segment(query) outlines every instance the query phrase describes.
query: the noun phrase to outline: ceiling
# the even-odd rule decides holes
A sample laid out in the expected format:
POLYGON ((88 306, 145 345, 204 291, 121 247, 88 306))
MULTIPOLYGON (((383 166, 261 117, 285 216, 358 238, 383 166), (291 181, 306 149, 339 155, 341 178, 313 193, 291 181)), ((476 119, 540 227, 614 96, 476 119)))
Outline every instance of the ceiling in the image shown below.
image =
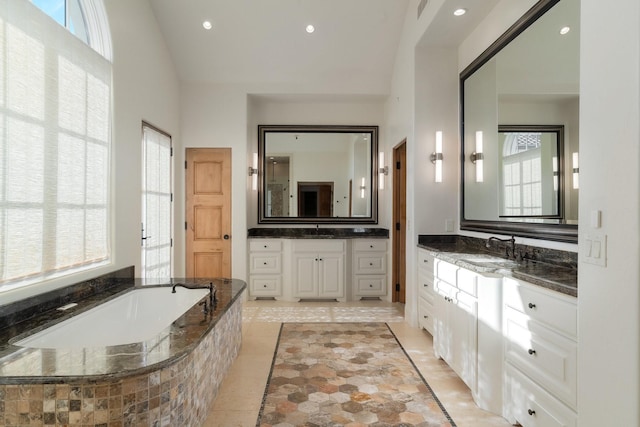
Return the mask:
POLYGON ((182 82, 233 83, 311 87, 329 87, 337 81, 353 81, 356 86, 375 88, 372 92, 385 93, 389 86, 409 0, 149 0, 182 82), (202 26, 203 20, 211 20, 213 28, 207 31, 202 26), (316 31, 310 35, 304 30, 308 24, 314 24, 316 31))

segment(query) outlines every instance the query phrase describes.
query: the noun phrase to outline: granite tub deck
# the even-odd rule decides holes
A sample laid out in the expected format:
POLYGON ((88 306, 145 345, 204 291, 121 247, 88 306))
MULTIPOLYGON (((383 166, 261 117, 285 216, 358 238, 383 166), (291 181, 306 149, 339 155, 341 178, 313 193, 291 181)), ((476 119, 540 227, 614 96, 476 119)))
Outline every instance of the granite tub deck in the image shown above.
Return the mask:
POLYGON ((578 297, 577 274, 577 254, 569 252, 516 244, 516 253, 522 254, 522 259, 516 260, 506 258, 506 242, 492 242, 492 249, 485 248, 486 239, 481 239, 462 236, 419 236, 418 247, 430 251, 436 258, 441 259, 479 273, 495 273, 521 280, 574 297, 578 297), (491 262, 494 257, 502 258, 496 262, 491 262))
POLYGON ((22 322, 0 329, 0 426, 40 425, 147 426, 201 425, 205 418, 223 379, 238 353, 241 343, 242 311, 242 294, 246 288, 246 282, 230 279, 173 279, 163 285, 170 293, 172 283, 207 284, 212 281, 217 289, 217 303, 214 310, 205 314, 197 303, 158 335, 140 343, 77 349, 45 349, 17 347, 11 343, 134 289, 147 288, 142 280, 122 280, 101 292, 79 301, 77 306, 65 313, 52 308, 22 322))

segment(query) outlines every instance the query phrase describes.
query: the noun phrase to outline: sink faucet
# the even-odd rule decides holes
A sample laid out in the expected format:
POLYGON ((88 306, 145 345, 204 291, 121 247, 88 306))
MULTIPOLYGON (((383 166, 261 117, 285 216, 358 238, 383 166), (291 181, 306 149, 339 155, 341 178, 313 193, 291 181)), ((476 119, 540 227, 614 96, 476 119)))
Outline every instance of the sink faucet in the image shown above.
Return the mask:
POLYGON ((487 249, 491 247, 490 243, 492 242, 490 241, 509 242, 510 244, 510 249, 508 245, 506 248, 506 258, 510 258, 510 252, 514 259, 516 258, 515 245, 515 240, 514 236, 509 237, 511 238, 506 239, 502 239, 495 237, 489 237, 485 245, 487 249))
MULTIPOLYGON (((209 302, 212 311, 214 306, 217 301, 216 294, 216 289, 211 281, 208 285, 190 285, 182 283, 177 283, 173 285, 172 289, 172 293, 176 293, 176 287, 182 287, 186 289, 209 289, 209 302)), ((205 303, 204 311, 207 312, 207 308, 205 303)))

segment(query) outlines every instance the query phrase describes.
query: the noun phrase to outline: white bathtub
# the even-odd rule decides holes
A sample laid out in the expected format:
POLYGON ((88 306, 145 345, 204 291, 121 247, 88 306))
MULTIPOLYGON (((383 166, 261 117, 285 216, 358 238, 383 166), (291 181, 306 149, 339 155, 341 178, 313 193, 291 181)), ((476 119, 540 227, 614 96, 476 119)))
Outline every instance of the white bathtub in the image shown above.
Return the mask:
POLYGON ((175 295, 171 291, 171 287, 156 287, 144 289, 135 289, 94 308, 19 341, 15 345, 32 348, 47 348, 68 349, 100 347, 136 343, 152 339, 170 325, 203 297, 209 293, 209 289, 188 289, 177 287, 175 295))

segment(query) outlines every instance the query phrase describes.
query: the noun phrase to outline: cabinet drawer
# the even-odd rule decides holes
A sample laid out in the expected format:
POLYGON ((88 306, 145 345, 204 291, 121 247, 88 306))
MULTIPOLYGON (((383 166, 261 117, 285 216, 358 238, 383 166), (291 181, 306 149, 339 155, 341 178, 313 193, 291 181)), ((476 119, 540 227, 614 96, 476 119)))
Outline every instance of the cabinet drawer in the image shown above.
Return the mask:
POLYGON ((433 335, 433 327, 434 323, 433 314, 433 304, 423 298, 419 298, 418 307, 418 316, 419 325, 433 335))
POLYGON ((525 315, 507 307, 505 311, 505 348, 506 360, 515 366, 570 407, 575 409, 577 405, 577 343, 551 330, 537 322, 531 320, 525 315))
POLYGON ((463 268, 459 268, 457 274, 457 287, 464 292, 477 298, 477 287, 478 275, 471 271, 463 268))
POLYGON ((354 273, 357 274, 382 274, 386 273, 386 256, 382 255, 368 254, 355 254, 354 273))
POLYGON ((370 295, 380 296, 381 295, 386 295, 386 290, 385 286, 386 278, 385 276, 370 276, 362 275, 355 278, 355 282, 357 295, 363 296, 370 295))
POLYGON ((419 269, 426 272, 432 276, 434 272, 434 257, 426 251, 422 249, 418 249, 418 257, 417 264, 419 269))
POLYGON ((548 326, 568 335, 574 339, 577 335, 577 306, 574 298, 551 291, 536 288, 532 285, 523 284, 513 279, 505 278, 504 293, 504 301, 506 306, 525 314, 531 318, 548 326))
POLYGON ((292 244, 292 249, 294 253, 299 252, 310 252, 314 253, 325 252, 345 252, 345 240, 321 239, 310 239, 308 240, 295 240, 292 244))
POLYGON ((250 254, 250 274, 257 273, 272 273, 277 274, 281 273, 281 254, 255 253, 250 254))
POLYGON ((435 275, 437 278, 455 286, 457 281, 457 272, 459 267, 441 260, 435 260, 435 275))
POLYGON ((257 297, 264 296, 279 296, 281 291, 281 276, 250 276, 250 290, 251 296, 257 297))
POLYGON ((277 252, 281 251, 282 247, 282 243, 280 240, 268 239, 250 239, 249 248, 250 252, 272 252, 277 251, 277 252))
POLYGON ((419 274, 418 280, 419 280, 418 288, 419 297, 423 298, 427 301, 431 303, 433 302, 434 294, 434 288, 433 281, 419 274))
POLYGON ((353 249, 357 252, 385 252, 386 254, 387 248, 387 241, 383 239, 367 240, 357 239, 354 240, 353 249))
POLYGON ((577 414, 571 410, 530 380, 515 368, 507 364, 505 368, 505 394, 509 400, 505 406, 507 419, 512 422, 516 421, 523 427, 577 427, 577 414))

